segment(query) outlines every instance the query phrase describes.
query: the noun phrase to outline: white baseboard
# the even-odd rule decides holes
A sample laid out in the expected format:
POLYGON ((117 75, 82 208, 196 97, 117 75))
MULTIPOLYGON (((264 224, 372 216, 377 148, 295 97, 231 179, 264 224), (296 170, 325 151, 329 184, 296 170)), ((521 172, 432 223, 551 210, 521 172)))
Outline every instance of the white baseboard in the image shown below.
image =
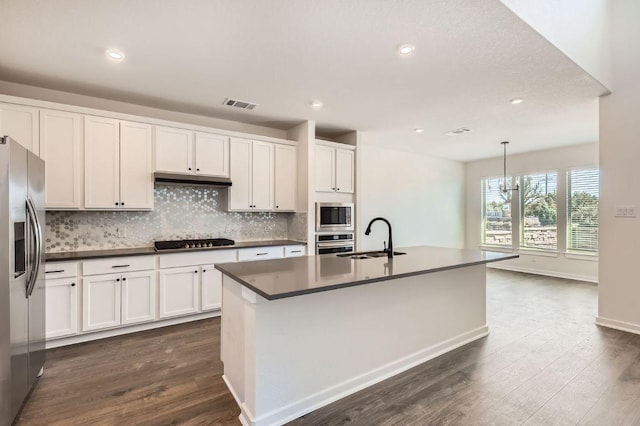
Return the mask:
POLYGON ((476 340, 484 337, 489 334, 487 325, 475 329, 409 355, 403 358, 379 367, 356 377, 352 378, 285 406, 265 414, 254 420, 250 412, 245 413, 244 404, 238 403, 243 411, 239 418, 243 425, 250 426, 282 425, 312 411, 394 376, 443 354, 476 340))
POLYGON ((84 333, 71 336, 52 339, 46 341, 45 345, 46 349, 50 349, 85 342, 107 338, 142 331, 169 326, 220 316, 220 310, 207 312, 186 316, 167 319, 123 327, 84 333))
POLYGON ((604 318, 600 316, 597 316, 595 322, 597 325, 615 329, 636 334, 640 334, 640 324, 636 324, 612 319, 608 318, 604 318))
POLYGON ((598 277, 583 275, 565 273, 553 271, 535 269, 531 268, 526 268, 518 266, 512 266, 493 264, 487 264, 487 267, 496 269, 527 273, 537 275, 549 276, 553 277, 573 280, 582 281, 593 283, 598 283, 598 277))

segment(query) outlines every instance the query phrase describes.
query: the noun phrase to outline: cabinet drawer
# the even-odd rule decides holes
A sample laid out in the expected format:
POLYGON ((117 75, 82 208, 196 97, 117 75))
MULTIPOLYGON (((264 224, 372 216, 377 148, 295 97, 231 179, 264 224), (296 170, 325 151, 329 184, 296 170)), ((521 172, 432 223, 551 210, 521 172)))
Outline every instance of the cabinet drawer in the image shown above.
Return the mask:
POLYGON ((46 262, 45 265, 45 276, 46 280, 58 278, 75 278, 78 274, 78 262, 46 262))
POLYGON ((267 247, 246 249, 242 249, 238 251, 238 259, 240 262, 244 261, 261 260, 281 258, 284 256, 284 251, 282 246, 277 247, 267 247))
POLYGON ((150 270, 156 268, 156 256, 137 256, 133 257, 124 257, 87 261, 83 262, 82 269, 83 275, 90 275, 127 272, 131 271, 150 270))
POLYGON ((197 266, 207 264, 228 263, 237 261, 237 250, 209 250, 211 251, 188 252, 161 255, 159 263, 161 269, 167 268, 191 266, 197 266))
POLYGON ((284 256, 287 257, 291 257, 304 256, 306 253, 306 247, 302 245, 297 245, 293 246, 285 246, 284 249, 284 256))

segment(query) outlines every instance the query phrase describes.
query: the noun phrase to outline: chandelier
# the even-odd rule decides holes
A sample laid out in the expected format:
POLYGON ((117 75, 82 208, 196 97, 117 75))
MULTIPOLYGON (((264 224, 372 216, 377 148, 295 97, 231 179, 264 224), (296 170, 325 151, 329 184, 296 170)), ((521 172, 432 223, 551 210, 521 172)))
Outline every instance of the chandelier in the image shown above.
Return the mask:
POLYGON ((507 178, 507 165, 506 148, 509 143, 508 141, 504 141, 500 143, 503 145, 503 179, 500 183, 499 187, 501 192, 506 193, 510 191, 519 191, 519 184, 517 179, 513 187, 508 183, 507 178))

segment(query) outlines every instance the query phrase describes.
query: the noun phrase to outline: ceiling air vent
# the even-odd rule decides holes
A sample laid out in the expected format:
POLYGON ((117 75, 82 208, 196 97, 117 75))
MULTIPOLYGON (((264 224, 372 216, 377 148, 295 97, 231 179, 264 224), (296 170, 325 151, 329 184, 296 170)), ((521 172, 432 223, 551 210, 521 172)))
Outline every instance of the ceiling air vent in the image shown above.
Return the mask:
POLYGON ((259 105, 251 102, 243 101, 231 98, 227 98, 224 102, 223 105, 228 106, 235 107, 247 110, 253 110, 259 105))
POLYGON ((456 136, 464 134, 472 131, 472 129, 463 127, 461 128, 456 129, 446 132, 445 135, 450 136, 456 136))

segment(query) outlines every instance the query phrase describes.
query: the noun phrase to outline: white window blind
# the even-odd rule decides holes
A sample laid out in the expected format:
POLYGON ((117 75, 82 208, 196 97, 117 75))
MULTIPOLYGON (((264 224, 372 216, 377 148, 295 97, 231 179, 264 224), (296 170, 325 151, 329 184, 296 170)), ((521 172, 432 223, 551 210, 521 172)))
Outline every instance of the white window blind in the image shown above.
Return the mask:
MULTIPOLYGON (((508 247, 512 247, 512 228, 511 205, 511 191, 504 193, 501 192, 499 186, 502 178, 487 178, 482 181, 482 213, 483 217, 482 236, 482 244, 508 247)), ((507 177, 508 182, 511 183, 511 178, 507 177)))
POLYGON ((527 175, 520 177, 520 187, 519 191, 521 204, 520 246, 524 248, 547 250, 557 250, 557 172, 547 172, 527 175))
POLYGON ((588 169, 579 169, 568 172, 568 190, 569 195, 568 206, 568 217, 567 236, 568 242, 567 247, 568 251, 572 251, 594 253, 598 253, 598 234, 599 218, 598 214, 599 200, 599 169, 595 168, 588 169))

